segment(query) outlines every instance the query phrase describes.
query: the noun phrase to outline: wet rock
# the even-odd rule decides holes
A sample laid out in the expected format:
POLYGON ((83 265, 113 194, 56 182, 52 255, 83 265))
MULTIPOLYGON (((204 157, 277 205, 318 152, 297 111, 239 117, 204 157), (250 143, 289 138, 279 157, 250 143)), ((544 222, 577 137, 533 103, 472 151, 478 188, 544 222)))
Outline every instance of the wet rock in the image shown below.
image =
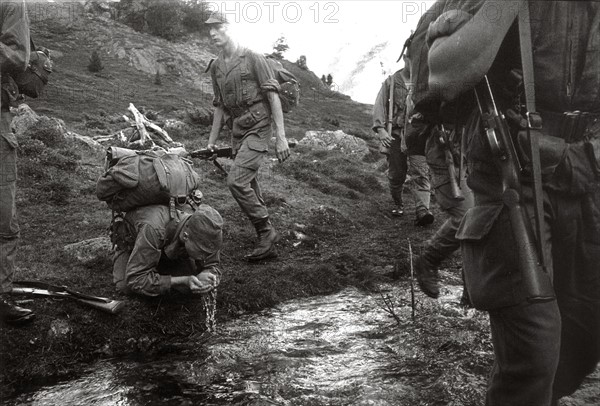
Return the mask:
POLYGON ((108 237, 99 237, 67 245, 63 248, 66 253, 70 255, 82 264, 86 264, 94 262, 108 255, 112 249, 112 243, 108 237))
POLYGON ((349 135, 340 130, 335 131, 307 131, 304 138, 299 143, 304 145, 331 150, 338 150, 348 155, 354 156, 360 159, 364 158, 369 152, 368 146, 365 140, 349 135))
POLYGON ((58 319, 52 321, 50 325, 47 335, 49 340, 54 341, 59 341, 68 340, 72 334, 73 330, 69 322, 65 320, 58 319))

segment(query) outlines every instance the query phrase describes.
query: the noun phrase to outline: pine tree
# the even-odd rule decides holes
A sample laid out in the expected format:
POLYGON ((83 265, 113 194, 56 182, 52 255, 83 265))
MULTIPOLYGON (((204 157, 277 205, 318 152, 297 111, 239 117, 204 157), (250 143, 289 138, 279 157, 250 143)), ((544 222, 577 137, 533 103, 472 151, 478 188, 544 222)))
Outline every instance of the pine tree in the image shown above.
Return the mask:
POLYGON ((90 72, 99 72, 104 69, 100 55, 98 51, 94 50, 91 55, 89 62, 88 67, 87 67, 90 72))
POLYGON ((160 73, 161 72, 157 69, 154 81, 155 86, 156 85, 162 85, 162 81, 160 73))

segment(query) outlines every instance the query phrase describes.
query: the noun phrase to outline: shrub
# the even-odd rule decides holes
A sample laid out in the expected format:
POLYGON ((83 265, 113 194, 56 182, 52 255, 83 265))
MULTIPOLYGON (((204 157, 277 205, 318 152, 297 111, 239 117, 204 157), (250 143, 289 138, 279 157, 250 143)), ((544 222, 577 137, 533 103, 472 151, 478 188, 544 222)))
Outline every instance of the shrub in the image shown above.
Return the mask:
POLYGON ((87 67, 89 71, 94 73, 99 72, 104 69, 104 67, 100 56, 97 50, 94 50, 91 55, 89 61, 89 63, 87 67))
POLYGON ((52 148, 63 147, 66 143, 64 136, 65 131, 61 124, 57 120, 42 116, 39 121, 25 132, 24 136, 32 139, 41 141, 46 147, 52 148))

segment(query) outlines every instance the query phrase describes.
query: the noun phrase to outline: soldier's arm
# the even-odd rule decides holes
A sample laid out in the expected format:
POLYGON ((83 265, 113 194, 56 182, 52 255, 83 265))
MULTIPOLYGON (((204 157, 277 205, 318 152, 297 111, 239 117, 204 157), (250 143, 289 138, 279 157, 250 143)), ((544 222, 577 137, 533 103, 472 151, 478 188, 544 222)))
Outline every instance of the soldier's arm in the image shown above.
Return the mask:
POLYGON ((3 2, 0 5, 0 66, 1 72, 20 71, 24 71, 29 61, 30 44, 29 25, 26 8, 23 1, 3 2))
POLYGON ((126 271, 126 284, 132 292, 148 296, 156 296, 167 293, 170 289, 172 283, 171 276, 165 275, 160 275, 157 270, 161 255, 160 241, 164 238, 159 231, 149 225, 145 224, 139 229, 135 244, 128 261, 126 271))
POLYGON ((385 128, 387 119, 387 108, 388 92, 387 79, 382 85, 377 95, 373 108, 372 117, 373 115, 373 121, 372 130, 377 133, 379 128, 385 128))
POLYGON ((434 40, 430 47, 429 54, 429 87, 439 89, 444 100, 451 100, 472 87, 480 81, 490 68, 506 34, 510 28, 525 0, 493 1, 486 0, 482 2, 481 6, 474 16, 460 10, 454 10, 443 13, 429 28, 430 38, 434 40))
POLYGON ((224 111, 223 107, 219 106, 215 108, 213 120, 210 134, 208 143, 208 147, 214 147, 217 139, 218 139, 222 125, 223 125, 224 111))
POLYGON ((276 140, 276 154, 279 162, 285 161, 290 155, 289 146, 285 134, 283 113, 278 92, 268 91, 267 95, 271 109, 273 123, 276 140))

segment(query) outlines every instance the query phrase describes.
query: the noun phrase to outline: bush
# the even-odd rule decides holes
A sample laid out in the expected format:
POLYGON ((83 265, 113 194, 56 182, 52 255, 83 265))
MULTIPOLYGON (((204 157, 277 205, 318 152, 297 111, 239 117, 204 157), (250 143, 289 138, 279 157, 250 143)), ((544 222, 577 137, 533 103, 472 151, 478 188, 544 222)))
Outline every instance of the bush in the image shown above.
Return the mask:
POLYGON ((98 52, 99 51, 94 50, 91 55, 89 61, 89 63, 87 67, 89 71, 94 73, 99 72, 104 69, 101 58, 98 52))
POLYGON ((39 121, 25 132, 24 137, 28 137, 32 139, 41 141, 46 147, 53 148, 59 148, 66 145, 66 141, 64 135, 65 130, 60 122, 54 119, 42 116, 39 121))

